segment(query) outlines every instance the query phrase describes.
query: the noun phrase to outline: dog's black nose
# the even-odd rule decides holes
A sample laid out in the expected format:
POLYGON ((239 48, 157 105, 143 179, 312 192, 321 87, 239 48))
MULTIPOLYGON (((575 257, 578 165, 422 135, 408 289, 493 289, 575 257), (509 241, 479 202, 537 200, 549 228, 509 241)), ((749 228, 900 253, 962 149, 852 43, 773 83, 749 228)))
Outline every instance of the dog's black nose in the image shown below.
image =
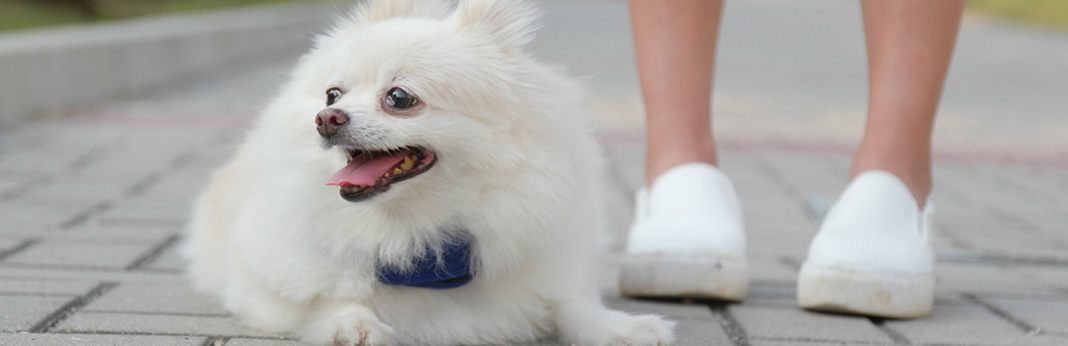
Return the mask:
POLYGON ((318 133, 323 137, 330 137, 337 133, 340 126, 346 123, 349 119, 344 111, 334 108, 326 108, 318 113, 315 120, 318 133))

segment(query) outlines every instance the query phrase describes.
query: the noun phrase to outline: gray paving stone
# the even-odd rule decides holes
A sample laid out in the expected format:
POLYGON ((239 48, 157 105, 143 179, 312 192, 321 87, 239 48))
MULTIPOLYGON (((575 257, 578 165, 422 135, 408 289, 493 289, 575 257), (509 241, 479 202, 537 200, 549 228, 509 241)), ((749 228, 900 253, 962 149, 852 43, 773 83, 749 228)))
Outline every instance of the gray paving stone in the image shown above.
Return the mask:
POLYGON ((973 263, 953 263, 941 262, 936 267, 936 291, 941 292, 964 292, 968 293, 983 292, 1003 293, 1008 292, 1027 294, 1039 294, 1062 293, 1064 289, 1041 284, 1037 278, 1028 274, 1024 269, 1002 265, 973 263))
POLYGON ((1061 301, 1042 301, 1015 299, 993 298, 985 298, 983 300, 998 307, 1012 316, 1039 328, 1043 331, 1068 336, 1068 299, 1061 301))
POLYGON ((748 262, 751 281, 764 282, 796 282, 798 272, 785 264, 783 264, 779 258, 769 258, 772 256, 761 256, 751 255, 748 262))
POLYGON ((740 324, 750 338, 758 337, 782 339, 794 339, 827 340, 857 342, 879 342, 892 343, 893 341, 866 318, 808 312, 795 308, 789 309, 766 307, 748 306, 743 304, 729 307, 729 311, 740 324))
MULTIPOLYGON (((861 343, 849 342, 813 342, 797 340, 786 341, 778 340, 771 340, 756 338, 758 339, 751 339, 748 345, 755 346, 857 346, 880 345, 884 344, 861 343)), ((889 343, 884 345, 890 345, 889 343)))
POLYGON ((49 297, 27 296, 8 296, 0 295, 0 332, 9 332, 26 331, 45 318, 72 299, 69 297, 49 297))
POLYGON ((65 177, 61 179, 55 179, 46 183, 37 185, 22 197, 55 200, 70 198, 90 198, 98 200, 106 200, 121 197, 125 191, 132 182, 128 180, 112 179, 92 179, 76 175, 73 177, 65 177))
POLYGON ((37 173, 52 173, 64 171, 68 164, 78 156, 76 155, 65 155, 60 152, 50 152, 46 155, 38 155, 22 153, 7 153, 0 156, 0 167, 4 167, 15 171, 37 173))
POLYGON ((1022 267, 1018 270, 1022 273, 1031 277, 1036 281, 1054 289, 1061 288, 1060 292, 1063 293, 1062 296, 1068 295, 1068 270, 1068 266, 1032 266, 1028 267, 1022 267))
POLYGON ((310 344, 292 340, 280 340, 258 339, 238 338, 234 338, 227 342, 225 346, 306 346, 310 344))
POLYGON ((1025 346, 1059 346, 1068 345, 1068 335, 1037 335, 1033 336, 1025 337, 1017 341, 1016 345, 1025 346))
POLYGON ((713 316, 710 310, 707 306, 699 304, 687 305, 680 303, 650 301, 646 300, 638 300, 622 298, 604 298, 605 305, 610 308, 637 314, 655 314, 666 317, 673 320, 712 320, 713 316))
POLYGON ((184 221, 188 216, 191 210, 191 201, 194 195, 192 189, 189 194, 181 198, 155 199, 142 198, 128 199, 114 204, 112 208, 100 214, 100 218, 130 219, 139 220, 151 220, 184 221))
POLYGON ((178 230, 172 229, 146 227, 148 228, 128 227, 106 227, 97 225, 95 219, 82 226, 57 232, 52 232, 42 236, 43 241, 51 243, 95 243, 122 244, 157 244, 167 238, 176 234, 178 230))
POLYGON ((26 183, 13 180, 8 180, 0 177, 0 196, 2 196, 8 192, 8 191, 21 186, 26 183))
POLYGON ((673 345, 684 346, 730 346, 734 345, 726 333, 720 325, 714 321, 696 320, 677 320, 675 330, 676 340, 673 345))
POLYGON ((914 343, 951 344, 1012 345, 1027 335, 1008 322, 987 311, 981 307, 973 305, 962 305, 960 306, 940 306, 935 308, 931 316, 923 319, 900 321, 886 321, 885 326, 899 333, 914 343))
POLYGON ((1063 258, 1068 259, 1068 245, 1063 241, 1040 236, 1025 235, 1015 236, 986 236, 970 235, 962 238, 963 243, 969 248, 979 252, 1012 257, 1018 256, 1048 258, 1063 258))
POLYGON ((722 170, 726 171, 734 183, 737 191, 741 198, 744 206, 757 206, 752 200, 769 196, 781 196, 786 192, 783 188, 766 176, 757 172, 733 172, 730 165, 724 165, 722 170))
POLYGON ((23 243, 23 241, 21 240, 16 240, 0 239, 0 253, 4 253, 14 248, 23 243))
POLYGON ((166 334, 201 335, 264 337, 279 337, 279 336, 251 329, 243 326, 235 319, 227 317, 214 317, 167 315, 110 313, 92 312, 80 312, 59 323, 54 329, 58 332, 81 333, 92 333, 96 332, 111 333, 143 333, 166 334))
POLYGON ((83 294, 89 291, 98 285, 97 281, 83 280, 59 279, 29 278, 4 278, 0 277, 0 295, 9 294, 14 294, 25 295, 29 294, 50 295, 66 295, 75 296, 83 294))
POLYGON ((150 313, 173 314, 195 314, 228 316, 229 312, 224 309, 210 297, 199 294, 186 285, 134 284, 122 284, 85 306, 84 311, 100 312, 102 311, 113 312, 150 313))
POLYGON ((93 269, 91 268, 108 269, 123 269, 152 247, 148 244, 105 244, 39 243, 6 259, 3 263, 8 264, 93 269))
POLYGON ((137 230, 148 230, 155 232, 162 230, 175 233, 183 229, 186 223, 185 219, 164 219, 142 218, 135 217, 131 218, 122 217, 98 216, 92 218, 86 222, 86 227, 115 228, 123 228, 137 230))
POLYGON ((0 204, 0 220, 4 221, 0 225, 0 234, 15 234, 34 235, 39 234, 44 231, 55 229, 61 224, 78 214, 83 209, 54 206, 47 207, 43 206, 22 205, 10 204, 0 204))
POLYGON ((186 263, 173 248, 165 252, 155 261, 147 267, 152 270, 169 271, 180 272, 185 271, 186 263))
MULTIPOLYGON (((68 196, 64 197, 52 196, 41 196, 28 193, 8 201, 9 204, 36 207, 58 207, 68 209, 83 210, 88 209, 98 204, 107 201, 100 197, 68 196)), ((30 192, 34 191, 31 188, 30 192)))
POLYGON ((69 334, 0 334, 0 345, 23 346, 108 346, 131 345, 172 346, 195 346, 200 345, 205 341, 203 337, 175 336, 115 335, 69 334))
POLYGON ((796 309, 798 305, 796 299, 796 283, 792 282, 788 284, 751 281, 747 294, 743 302, 743 306, 757 306, 774 307, 786 309, 796 309))

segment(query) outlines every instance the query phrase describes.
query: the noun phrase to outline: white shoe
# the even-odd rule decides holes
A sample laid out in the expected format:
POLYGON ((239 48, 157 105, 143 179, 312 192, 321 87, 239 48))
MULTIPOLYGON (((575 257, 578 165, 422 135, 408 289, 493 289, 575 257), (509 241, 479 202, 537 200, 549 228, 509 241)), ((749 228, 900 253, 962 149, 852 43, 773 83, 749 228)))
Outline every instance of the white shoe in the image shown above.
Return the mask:
POLYGON ((626 296, 711 298, 738 301, 744 298, 748 284, 745 236, 740 205, 732 183, 724 173, 712 165, 703 163, 689 163, 672 168, 657 178, 649 192, 643 188, 638 192, 634 221, 630 234, 620 278, 621 291, 626 296))
POLYGON ((919 210, 917 202, 906 185, 897 177, 888 172, 875 170, 862 173, 853 180, 826 216, 818 233, 812 242, 798 281, 798 301, 801 308, 891 318, 915 318, 929 315, 933 304, 936 254, 929 241, 934 207, 928 198, 924 211, 919 210))

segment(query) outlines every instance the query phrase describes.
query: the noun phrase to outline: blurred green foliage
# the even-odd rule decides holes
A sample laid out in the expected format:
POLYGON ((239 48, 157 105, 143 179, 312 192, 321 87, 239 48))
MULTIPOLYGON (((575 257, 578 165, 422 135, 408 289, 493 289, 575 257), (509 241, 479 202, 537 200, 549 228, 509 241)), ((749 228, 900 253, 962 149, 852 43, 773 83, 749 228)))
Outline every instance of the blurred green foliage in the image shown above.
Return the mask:
POLYGON ((968 9, 976 12, 1017 21, 1025 22, 1064 29, 1068 29, 1068 0, 970 0, 968 4, 968 9))
MULTIPOLYGON (((0 30, 19 29, 82 22, 119 19, 154 14, 204 10, 255 4, 299 1, 301 0, 0 0, 0 30)), ((1068 0, 969 0, 968 5, 969 10, 997 17, 1055 27, 1068 29, 1068 0)))
POLYGON ((0 0, 0 30, 20 29, 63 24, 119 19, 154 14, 182 12, 222 8, 265 3, 291 2, 296 0, 0 0))

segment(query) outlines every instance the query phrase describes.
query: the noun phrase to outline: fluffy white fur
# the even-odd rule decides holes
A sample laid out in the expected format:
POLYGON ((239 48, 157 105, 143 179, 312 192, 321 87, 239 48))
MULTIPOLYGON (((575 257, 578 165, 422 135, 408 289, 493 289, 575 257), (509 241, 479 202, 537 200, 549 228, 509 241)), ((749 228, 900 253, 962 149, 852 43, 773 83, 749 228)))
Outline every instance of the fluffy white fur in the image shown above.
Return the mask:
POLYGON ((530 2, 517 0, 463 0, 454 11, 446 5, 410 0, 381 0, 362 7, 316 41, 315 47, 301 60, 286 87, 255 122, 255 126, 233 160, 218 171, 196 206, 183 250, 194 286, 217 297, 249 326, 268 331, 293 333, 307 341, 320 344, 367 345, 398 344, 423 345, 522 343, 557 336, 564 342, 586 345, 654 345, 671 343, 673 323, 652 315, 634 316, 606 309, 600 302, 596 258, 601 162, 580 87, 560 71, 536 62, 523 51, 536 26, 537 13, 530 2), (391 191, 357 204, 341 199, 337 186, 323 186, 328 177, 347 163, 341 148, 324 149, 313 119, 324 106, 326 90, 334 85, 348 90, 335 106, 350 114, 348 142, 368 148, 384 149, 418 145, 435 151, 439 161, 427 172, 392 186, 391 191), (473 282, 456 289, 436 290, 384 285, 375 280, 375 262, 403 268, 427 246, 436 247, 460 229, 470 234, 478 268, 473 282), (414 115, 388 115, 379 104, 383 94, 393 86, 402 86, 421 99, 422 106, 414 115))

